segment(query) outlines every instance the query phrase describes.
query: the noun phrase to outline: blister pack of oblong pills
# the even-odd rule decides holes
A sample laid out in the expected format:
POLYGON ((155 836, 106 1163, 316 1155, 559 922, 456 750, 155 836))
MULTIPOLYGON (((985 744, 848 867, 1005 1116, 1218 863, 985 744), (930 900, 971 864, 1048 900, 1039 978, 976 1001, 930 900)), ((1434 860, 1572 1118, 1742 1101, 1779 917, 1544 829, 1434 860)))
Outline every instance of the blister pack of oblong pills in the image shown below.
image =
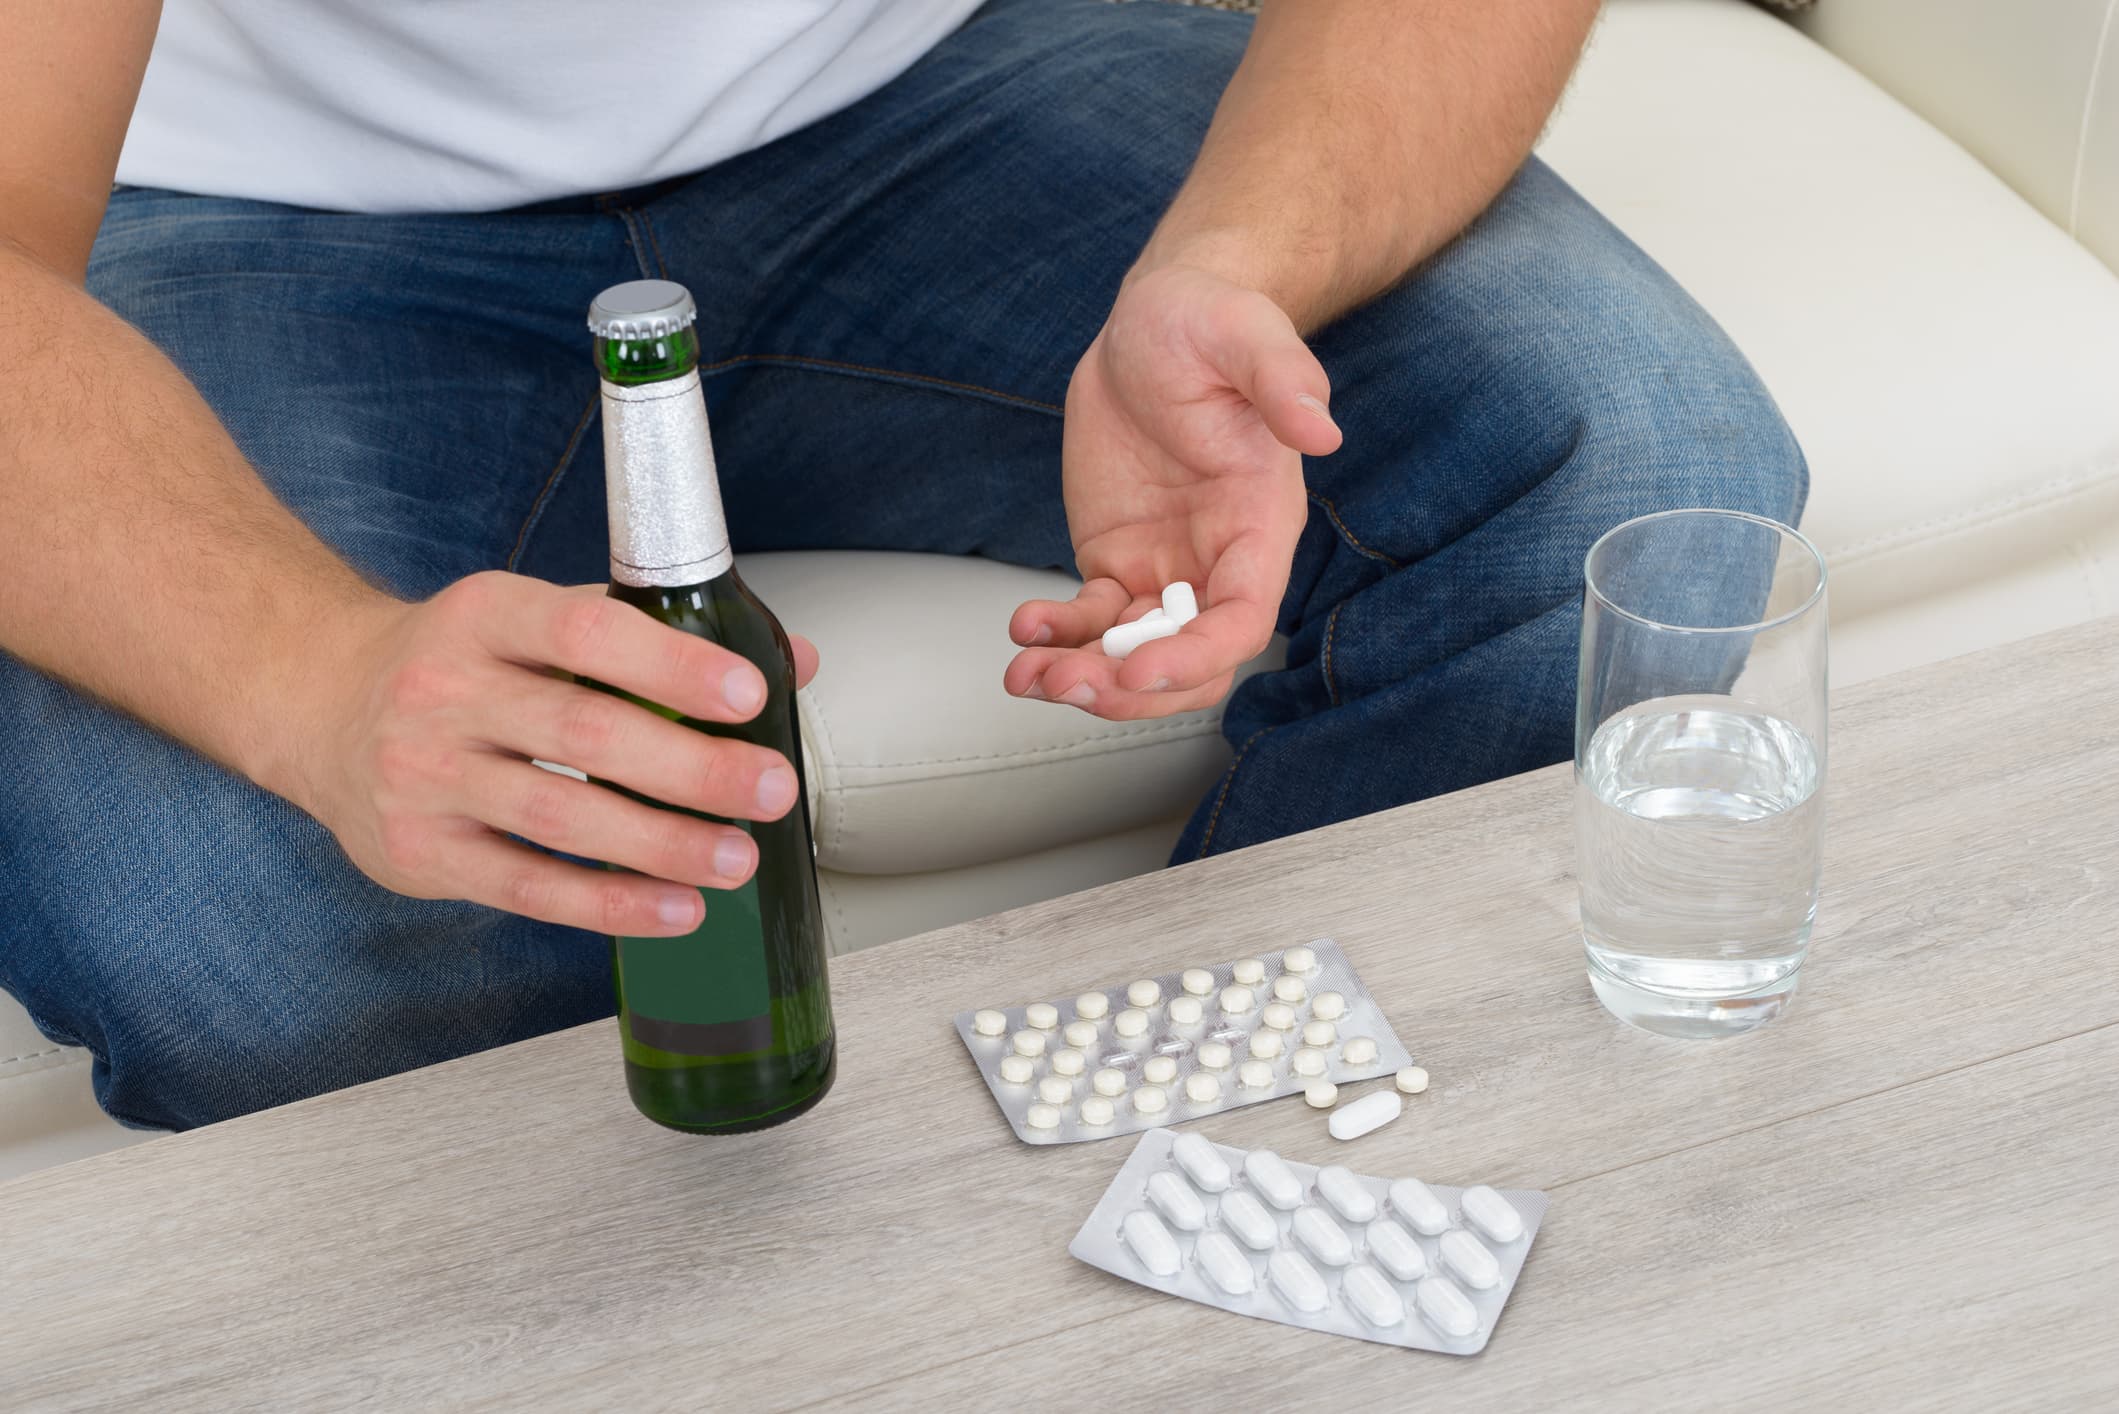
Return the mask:
POLYGON ((1336 941, 1320 938, 1309 944, 1088 990, 1052 1001, 965 1011, 955 1017, 956 1028, 1016 1135, 1026 1143, 1051 1144, 1106 1138, 1219 1113, 1239 1106, 1301 1092, 1315 1081, 1351 1082, 1389 1074, 1411 1063, 1409 1055, 1336 941))
POLYGON ((1239 1314, 1404 1347, 1467 1355, 1485 1348, 1548 1208, 1542 1191, 1432 1185, 1411 1178, 1383 1179, 1282 1159, 1271 1151, 1216 1145, 1194 1131, 1145 1133, 1067 1250, 1085 1263, 1159 1291, 1239 1314))

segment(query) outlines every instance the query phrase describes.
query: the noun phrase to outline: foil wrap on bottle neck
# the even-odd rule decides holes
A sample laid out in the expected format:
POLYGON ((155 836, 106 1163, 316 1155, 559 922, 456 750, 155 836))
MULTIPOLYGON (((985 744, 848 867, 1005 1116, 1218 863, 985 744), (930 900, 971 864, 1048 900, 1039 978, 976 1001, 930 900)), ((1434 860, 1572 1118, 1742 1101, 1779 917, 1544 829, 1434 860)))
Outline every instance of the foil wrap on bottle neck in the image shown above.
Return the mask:
POLYGON ((733 560, 719 489, 699 375, 695 370, 678 379, 631 386, 601 383, 612 580, 632 587, 679 587, 709 581, 728 571, 733 560))

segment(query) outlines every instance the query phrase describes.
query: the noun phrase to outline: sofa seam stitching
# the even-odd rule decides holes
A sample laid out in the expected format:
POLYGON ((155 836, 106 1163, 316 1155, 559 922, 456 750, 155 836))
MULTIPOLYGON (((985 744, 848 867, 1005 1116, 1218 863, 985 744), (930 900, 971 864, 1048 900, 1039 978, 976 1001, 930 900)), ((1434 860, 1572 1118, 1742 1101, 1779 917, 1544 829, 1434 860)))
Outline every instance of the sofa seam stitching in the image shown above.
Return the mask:
POLYGON ((1916 522, 1825 550, 1826 559, 1835 566, 1910 544, 1929 532, 1966 530, 2028 510, 2039 509, 2077 495, 2119 483, 2119 476, 2107 473, 2094 473, 2070 478, 2053 478, 2024 492, 1960 512, 1916 522))
POLYGON ((914 760, 836 763, 839 771, 894 770, 922 766, 950 765, 998 761, 1030 761, 1100 753, 1107 750, 1131 751, 1155 744, 1161 739, 1188 735, 1212 735, 1214 724, 1186 722, 1180 726, 1163 724, 1104 735, 1088 741, 1033 749, 914 760), (1125 744, 1113 747, 1117 741, 1125 744))
POLYGON ((49 1049, 7 1057, 0 1057, 0 1066, 55 1055, 61 1055, 70 1050, 84 1049, 76 1047, 54 1046, 49 1049))

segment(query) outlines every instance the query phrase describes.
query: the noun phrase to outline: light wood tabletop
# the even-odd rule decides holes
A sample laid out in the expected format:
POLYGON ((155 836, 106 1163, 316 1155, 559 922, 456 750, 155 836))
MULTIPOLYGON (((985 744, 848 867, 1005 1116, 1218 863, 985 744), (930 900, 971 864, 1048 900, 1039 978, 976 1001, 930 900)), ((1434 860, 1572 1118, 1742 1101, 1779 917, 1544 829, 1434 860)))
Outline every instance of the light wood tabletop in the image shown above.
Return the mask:
POLYGON ((836 1090, 807 1118, 754 1136, 687 1139, 638 1119, 625 1098, 613 1023, 596 1024, 24 1178, 0 1189, 0 1408, 726 1408, 1031 1406, 1098 1409, 1431 1406, 1484 1413, 1561 1408, 2119 1408, 2119 619, 1849 689, 1835 700, 1825 893, 1816 945, 1793 1013, 1753 1036, 1718 1044, 1670 1042, 1627 1030, 1589 997, 1576 931, 1565 767, 929 934, 839 961, 832 970, 843 1056, 836 1090), (1036 999, 1323 935, 1340 940, 1435 1083, 1394 1126, 1341 1146, 1298 1098, 1240 1109, 1200 1125, 1213 1138, 1372 1173, 1548 1190, 1551 1213, 1486 1353, 1461 1359, 1303 1332, 1175 1301, 1070 1260, 1065 1247, 1135 1141, 1029 1148, 1012 1138, 949 1024, 959 1007, 1036 999))

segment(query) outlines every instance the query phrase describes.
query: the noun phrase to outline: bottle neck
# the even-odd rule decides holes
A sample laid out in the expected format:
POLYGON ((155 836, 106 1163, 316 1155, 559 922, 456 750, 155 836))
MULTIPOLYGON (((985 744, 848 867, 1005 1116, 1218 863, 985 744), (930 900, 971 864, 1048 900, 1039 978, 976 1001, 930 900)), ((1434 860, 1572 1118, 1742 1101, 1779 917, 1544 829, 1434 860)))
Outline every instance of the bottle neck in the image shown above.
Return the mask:
POLYGON ((733 559, 722 506, 699 374, 694 365, 673 376, 638 382, 613 382, 608 361, 600 360, 604 374, 601 391, 610 541, 610 572, 613 582, 636 588, 685 587, 716 579, 732 568, 733 559))

